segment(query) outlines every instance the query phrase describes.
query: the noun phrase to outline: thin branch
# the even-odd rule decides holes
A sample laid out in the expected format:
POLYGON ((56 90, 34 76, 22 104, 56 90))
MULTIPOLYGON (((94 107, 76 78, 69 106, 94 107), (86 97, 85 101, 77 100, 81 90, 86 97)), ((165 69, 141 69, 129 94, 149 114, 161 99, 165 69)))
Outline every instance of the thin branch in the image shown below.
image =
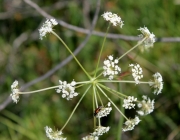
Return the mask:
MULTIPOLYGON (((4 8, 6 12, 0 12, 0 20, 2 20, 14 18, 14 14, 16 13, 20 13, 22 15, 20 16, 24 16, 28 17, 28 16, 32 17, 41 16, 30 7, 25 6, 23 1, 19 1, 21 2, 19 4, 15 4, 10 1, 7 1, 8 4, 4 4, 2 7, 4 8)), ((47 12, 52 12, 52 8, 54 10, 59 10, 65 7, 69 4, 69 1, 56 1, 58 2, 54 3, 51 5, 40 7, 47 12)), ((79 1, 78 3, 80 3, 79 1)))
MULTIPOLYGON (((90 31, 87 29, 86 29, 72 25, 65 22, 61 20, 55 18, 61 26, 62 26, 69 29, 76 31, 76 32, 80 32, 85 34, 89 34, 90 31)), ((138 41, 140 38, 136 36, 131 36, 119 34, 115 34, 109 33, 107 36, 107 38, 118 39, 133 41, 138 41)), ((54 17, 48 14, 36 4, 33 2, 29 0, 24 0, 24 2, 28 3, 31 7, 35 8, 43 17, 48 18, 54 18, 54 17)), ((163 37, 161 38, 156 38, 157 42, 180 42, 180 37, 163 37)), ((92 34, 95 35, 103 37, 105 36, 105 33, 104 32, 94 31, 93 30, 92 34)))
POLYGON ((4 102, 0 104, 0 111, 6 108, 6 106, 12 102, 12 100, 10 96, 8 96, 4 102))
POLYGON ((23 33, 19 36, 13 41, 13 46, 12 44, 13 49, 17 49, 21 44, 27 40, 29 35, 27 34, 29 33, 25 32, 23 33))

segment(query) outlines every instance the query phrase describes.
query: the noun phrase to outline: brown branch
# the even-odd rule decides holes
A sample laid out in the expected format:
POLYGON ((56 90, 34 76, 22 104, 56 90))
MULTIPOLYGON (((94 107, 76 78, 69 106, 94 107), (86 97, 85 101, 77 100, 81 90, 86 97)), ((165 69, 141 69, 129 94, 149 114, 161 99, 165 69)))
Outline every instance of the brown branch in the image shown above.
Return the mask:
MULTIPOLYGON (((90 31, 87 29, 86 29, 72 25, 65 22, 61 20, 57 19, 56 19, 60 25, 66 28, 73 30, 77 32, 80 32, 85 34, 89 34, 90 31)), ((135 36, 131 36, 119 34, 115 34, 109 33, 107 36, 107 38, 117 39, 121 39, 131 41, 138 41, 139 39, 139 37, 135 36)), ((32 7, 38 11, 38 13, 40 13, 43 17, 48 18, 54 18, 54 17, 48 14, 36 4, 33 2, 29 0, 23 0, 27 3, 32 7)), ((180 37, 163 37, 161 38, 156 38, 157 42, 180 42, 180 37)), ((92 34, 95 35, 103 37, 105 36, 105 33, 103 32, 93 31, 92 34)))

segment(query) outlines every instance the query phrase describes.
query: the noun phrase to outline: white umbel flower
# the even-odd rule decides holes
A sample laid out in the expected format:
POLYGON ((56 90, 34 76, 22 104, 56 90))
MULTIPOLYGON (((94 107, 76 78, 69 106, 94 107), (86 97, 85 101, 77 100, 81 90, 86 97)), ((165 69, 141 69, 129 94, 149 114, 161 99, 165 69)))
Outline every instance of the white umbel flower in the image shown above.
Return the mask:
POLYGON ((139 79, 143 78, 143 76, 142 71, 143 73, 142 69, 139 64, 134 65, 136 64, 129 64, 129 67, 133 68, 131 69, 132 73, 132 75, 137 85, 138 83, 139 85, 139 79))
POLYGON ((154 88, 154 94, 157 94, 158 96, 159 92, 160 94, 163 88, 163 80, 161 74, 157 72, 158 73, 156 73, 153 75, 154 79, 154 81, 150 81, 149 85, 154 88))
POLYGON ((152 48, 155 41, 155 35, 153 33, 151 34, 147 27, 141 28, 141 27, 137 30, 141 31, 141 33, 143 34, 139 35, 141 39, 145 38, 145 37, 147 38, 143 41, 143 45, 145 49, 149 49, 151 46, 152 48))
POLYGON ((45 38, 46 34, 52 32, 52 28, 59 23, 54 19, 47 19, 43 25, 39 30, 40 38, 42 40, 44 36, 45 38))
POLYGON ((124 26, 123 22, 120 17, 116 14, 114 14, 110 12, 106 12, 102 15, 105 20, 110 22, 114 25, 112 26, 116 26, 119 25, 122 29, 123 24, 124 26))
POLYGON ((142 116, 149 114, 152 112, 153 112, 154 108, 154 100, 152 100, 146 96, 142 96, 143 100, 140 102, 139 102, 137 106, 139 106, 137 107, 141 109, 137 111, 138 114, 142 116))
POLYGON ((107 107, 103 107, 101 106, 96 109, 94 115, 96 118, 99 118, 107 116, 109 113, 110 115, 110 113, 112 109, 111 105, 110 107, 111 103, 109 102, 108 101, 107 107))
POLYGON ((127 99, 125 99, 123 100, 124 104, 123 102, 123 107, 126 109, 131 109, 135 107, 134 101, 135 103, 137 100, 137 98, 135 98, 132 96, 128 96, 127 99))
POLYGON ((131 119, 127 120, 124 124, 126 125, 123 127, 123 131, 128 131, 133 130, 135 125, 137 125, 140 121, 138 116, 137 116, 133 119, 131 119))
POLYGON ((66 138, 63 138, 61 135, 63 134, 62 131, 53 131, 52 128, 51 128, 47 126, 45 128, 46 136, 51 140, 66 140, 66 138))
POLYGON ((67 98, 65 99, 69 100, 78 95, 78 94, 79 93, 75 92, 75 88, 76 82, 74 80, 70 83, 68 83, 65 81, 63 81, 59 80, 59 84, 60 84, 58 88, 57 90, 56 88, 56 92, 59 93, 63 92, 62 93, 62 98, 67 98))
POLYGON ((83 137, 82 140, 99 140, 99 137, 90 135, 83 137))
POLYGON ((118 59, 115 59, 113 62, 113 58, 114 59, 112 55, 108 56, 108 59, 104 61, 104 65, 103 68, 104 70, 103 75, 105 76, 109 76, 108 79, 111 80, 115 77, 113 76, 116 75, 121 72, 121 69, 118 65, 118 61, 119 63, 118 59))
POLYGON ((12 98, 13 102, 17 103, 19 100, 19 95, 18 82, 16 79, 11 86, 12 95, 11 93, 10 95, 12 98))
POLYGON ((98 136, 96 137, 103 135, 103 134, 108 132, 110 128, 110 127, 97 126, 99 127, 96 129, 95 130, 93 133, 90 134, 93 136, 98 136))

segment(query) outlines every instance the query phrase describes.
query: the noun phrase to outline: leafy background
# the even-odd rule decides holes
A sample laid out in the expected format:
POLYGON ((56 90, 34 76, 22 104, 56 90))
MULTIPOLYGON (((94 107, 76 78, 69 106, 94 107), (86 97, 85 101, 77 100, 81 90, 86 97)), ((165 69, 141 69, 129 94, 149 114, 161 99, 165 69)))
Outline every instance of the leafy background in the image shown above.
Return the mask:
MULTIPOLYGON (((12 83, 15 79, 19 81, 21 86, 41 76, 53 68, 70 55, 63 46, 53 35, 48 35, 43 41, 39 40, 38 31, 39 28, 46 19, 24 1, 18 0, 1 0, 0 5, 0 98, 1 105, 8 98, 11 92, 10 87, 12 83)), ((179 42, 162 42, 160 41, 155 43, 154 47, 147 52, 142 53, 137 49, 121 60, 120 64, 122 69, 126 71, 129 63, 133 61, 138 63, 143 67, 145 80, 151 79, 151 75, 157 71, 161 73, 163 77, 164 84, 163 93, 155 97, 152 93, 152 89, 144 85, 136 85, 122 84, 122 90, 124 94, 140 97, 145 94, 152 98, 155 98, 155 111, 150 115, 141 118, 141 122, 133 131, 122 133, 122 140, 132 140, 143 139, 150 140, 155 139, 162 140, 166 139, 170 140, 172 139, 176 140, 180 139, 180 121, 179 117, 180 111, 180 51, 179 42), (137 56, 133 60, 130 58, 137 56)), ((21 96, 18 104, 12 103, 8 104, 0 113, 0 140, 43 140, 47 139, 43 128, 47 125, 53 128, 61 128, 77 102, 80 96, 70 101, 63 100, 60 95, 53 90, 40 93, 21 96)), ((112 33, 136 36, 141 33, 136 29, 145 26, 159 38, 166 37, 178 37, 180 32, 180 1, 166 0, 141 0, 137 1, 131 0, 116 0, 108 1, 101 1, 99 18, 96 25, 95 30, 105 32, 108 24, 102 19, 101 15, 107 10, 119 14, 124 21, 125 25, 122 29, 112 27, 109 32, 112 33)), ((44 11, 53 16, 75 26, 89 29, 94 13, 96 4, 96 0, 88 1, 89 0, 82 1, 76 0, 72 1, 58 0, 50 0, 42 1, 38 0, 34 2, 40 6, 44 11)), ((90 92, 82 102, 75 113, 72 119, 63 131, 64 135, 69 139, 79 139, 93 131, 92 106, 92 97, 90 92)), ((72 61, 57 71, 50 77, 27 88, 26 91, 34 90, 51 86, 57 85, 59 79, 70 82, 73 78, 77 81, 86 80, 88 79, 73 59, 72 61)), ((90 39, 83 49, 77 56, 82 65, 90 72, 95 68, 99 52, 103 39, 102 37, 92 35, 90 39)), ((102 57, 102 61, 109 55, 119 56, 136 44, 136 41, 132 41, 119 39, 107 39, 102 57)), ((54 31, 62 37, 62 38, 72 50, 76 49, 78 45, 82 42, 86 35, 80 32, 76 32, 67 28, 60 26, 56 26, 54 31)), ((100 139, 112 140, 117 139, 117 135, 120 131, 117 125, 121 117, 115 110, 106 118, 102 120, 102 124, 111 127, 110 131, 100 139)), ((119 100, 114 97, 112 97, 116 104, 119 104, 119 100)), ((131 116, 134 112, 128 111, 126 116, 131 116)), ((80 94, 84 91, 79 89, 80 94)))

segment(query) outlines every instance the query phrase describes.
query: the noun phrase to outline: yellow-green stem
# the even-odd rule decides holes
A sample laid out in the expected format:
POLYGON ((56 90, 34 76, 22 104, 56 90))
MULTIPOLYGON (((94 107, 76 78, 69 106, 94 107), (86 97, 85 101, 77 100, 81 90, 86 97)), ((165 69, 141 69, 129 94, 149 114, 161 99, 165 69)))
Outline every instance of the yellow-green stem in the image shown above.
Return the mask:
POLYGON ((104 107, 104 105, 100 96, 97 90, 98 99, 100 100, 102 106, 104 107))
POLYGON ((98 58, 98 62, 96 68, 95 74, 94 77, 96 77, 97 71, 99 66, 100 60, 104 46, 107 36, 108 31, 110 27, 111 23, 110 22, 107 28, 106 33, 104 38, 103 43, 101 47, 101 50, 98 58))
POLYGON ((74 108, 68 119, 64 125, 61 129, 60 131, 62 131, 68 123, 73 115, 75 111, 84 97, 88 91, 91 86, 91 84, 86 90, 83 95, 82 95, 80 99, 74 108))
POLYGON ((20 94, 28 94, 40 92, 52 89, 60 87, 58 86, 54 86, 52 87, 46 88, 38 90, 26 92, 17 92, 20 94))
MULTIPOLYGON (((93 91, 95 99, 96 108, 98 108, 98 105, 96 92, 95 86, 93 86, 93 91)), ((100 127, 100 119, 98 117, 98 123, 100 127)), ((96 126, 96 123, 95 124, 96 126)), ((94 127, 95 129, 95 126, 94 127)))
POLYGON ((97 86, 99 89, 104 95, 113 105, 122 116, 127 120, 129 119, 119 110, 119 109, 113 102, 105 93, 98 85, 97 86))
MULTIPOLYGON (((93 113, 94 113, 95 107, 95 100, 94 93, 92 97, 94 98, 92 98, 93 100, 93 113)), ((93 116, 94 120, 93 118, 94 122, 94 129, 96 125, 96 118, 94 117, 93 116)), ((93 114, 93 115, 94 115, 94 114, 93 114)))
POLYGON ((133 47, 125 53, 120 57, 117 59, 120 60, 122 58, 134 49, 138 46, 144 42, 144 39, 145 41, 147 37, 144 38, 133 47))
POLYGON ((97 84, 100 86, 110 92, 112 92, 116 93, 121 96, 126 98, 128 96, 124 95, 124 94, 112 89, 101 84, 97 84))
MULTIPOLYGON (((136 82, 134 81, 118 80, 97 80, 98 83, 109 83, 107 82, 112 83, 131 83, 136 84, 136 82)), ((140 81, 137 83, 142 84, 146 84, 155 83, 150 81, 149 82, 141 81, 140 81)))
POLYGON ((119 91, 113 92, 115 91, 110 90, 103 85, 101 84, 98 85, 105 89, 112 94, 120 99, 124 100, 125 96, 121 95, 121 96, 118 95, 122 93, 114 94, 118 92, 119 91), (122 96, 124 97, 121 97, 122 96))
POLYGON ((98 105, 96 93, 95 86, 93 86, 93 91, 95 99, 95 103, 97 109, 98 105))
POLYGON ((66 44, 53 30, 52 32, 61 42, 66 48, 70 53, 78 64, 88 77, 90 80, 91 78, 91 77, 80 63, 76 57, 66 44))
MULTIPOLYGON (((124 119, 125 118, 121 117, 120 117, 119 121, 120 119, 118 126, 118 132, 120 133, 117 133, 117 140, 121 140, 122 136, 122 128, 124 119)), ((120 109, 122 113, 124 113, 123 100, 120 100, 120 109)), ((120 83, 118 85, 118 91, 122 92, 122 87, 120 83)))

